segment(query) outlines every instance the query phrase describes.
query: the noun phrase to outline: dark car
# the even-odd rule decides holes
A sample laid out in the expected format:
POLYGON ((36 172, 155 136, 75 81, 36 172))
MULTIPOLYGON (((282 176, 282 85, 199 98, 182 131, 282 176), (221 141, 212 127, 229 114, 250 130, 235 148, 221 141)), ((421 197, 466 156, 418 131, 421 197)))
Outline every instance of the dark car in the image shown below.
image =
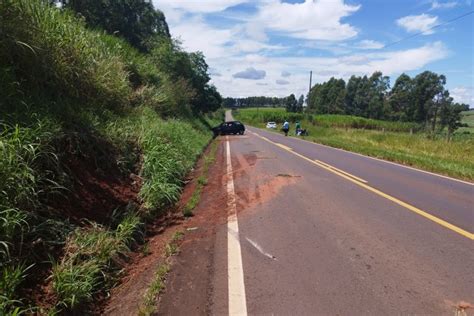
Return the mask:
POLYGON ((245 127, 241 122, 237 121, 232 121, 228 122, 225 122, 211 129, 213 131, 215 136, 220 135, 238 134, 243 135, 245 131, 245 127))

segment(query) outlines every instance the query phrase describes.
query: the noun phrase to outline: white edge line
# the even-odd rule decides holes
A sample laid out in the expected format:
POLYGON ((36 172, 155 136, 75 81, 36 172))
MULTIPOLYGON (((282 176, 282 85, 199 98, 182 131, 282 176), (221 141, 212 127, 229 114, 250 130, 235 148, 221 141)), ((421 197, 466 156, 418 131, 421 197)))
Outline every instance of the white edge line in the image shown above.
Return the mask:
POLYGON ((233 177, 232 174, 232 167, 230 151, 230 145, 228 137, 226 137, 227 174, 228 212, 227 226, 228 270, 228 301, 229 315, 247 315, 247 308, 243 269, 241 251, 237 214, 236 205, 236 200, 233 177))
MULTIPOLYGON (((354 152, 339 148, 333 147, 319 143, 313 142, 307 140, 291 137, 293 139, 311 144, 317 146, 322 146, 328 148, 345 152, 351 154, 371 159, 390 164, 405 168, 424 173, 439 177, 453 181, 454 181, 469 185, 474 186, 474 183, 459 179, 454 178, 447 176, 424 170, 394 162, 362 154, 354 152)), ((254 128, 264 131, 266 131, 262 129, 257 127, 251 126, 254 128)), ((268 132, 271 133, 273 132, 268 132)), ((272 133, 275 134, 277 133, 272 133)))

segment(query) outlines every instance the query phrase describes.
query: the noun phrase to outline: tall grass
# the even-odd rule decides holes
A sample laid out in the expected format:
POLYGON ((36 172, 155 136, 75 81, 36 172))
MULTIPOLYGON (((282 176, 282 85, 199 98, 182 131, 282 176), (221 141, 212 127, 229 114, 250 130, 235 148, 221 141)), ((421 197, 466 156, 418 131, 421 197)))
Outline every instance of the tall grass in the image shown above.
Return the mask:
POLYGON ((73 309, 91 300, 96 292, 112 286, 113 276, 109 273, 118 271, 122 266, 127 253, 136 233, 142 226, 139 216, 135 214, 128 214, 122 221, 115 230, 93 223, 89 227, 76 229, 68 238, 64 250, 65 254, 60 262, 55 264, 52 271, 53 288, 59 299, 58 307, 73 309))
POLYGON ((89 227, 76 229, 68 238, 64 250, 65 254, 60 262, 54 265, 52 273, 53 287, 59 298, 59 304, 67 309, 74 309, 92 300, 96 292, 112 285, 113 277, 122 265, 123 259, 134 241, 142 238, 143 221, 177 200, 181 192, 183 177, 190 171, 206 144, 211 140, 211 133, 201 121, 188 122, 175 119, 163 120, 156 111, 146 106, 130 112, 128 116, 118 118, 104 127, 102 132, 121 147, 133 142, 140 149, 142 157, 140 175, 143 180, 140 196, 143 201, 143 214, 130 213, 125 215, 121 222, 114 229, 91 223, 89 227))
MULTIPOLYGON (((119 222, 103 226, 93 223, 73 225, 58 212, 52 213, 46 203, 51 193, 66 185, 70 176, 67 169, 61 169, 58 162, 66 149, 72 154, 87 150, 98 156, 103 152, 85 135, 108 139, 120 159, 108 163, 119 165, 125 174, 138 170, 143 180, 140 196, 148 215, 177 200, 181 190, 182 180, 211 138, 208 127, 220 120, 221 112, 208 119, 192 117, 187 103, 192 94, 185 82, 172 82, 151 57, 143 55, 122 40, 99 31, 87 29, 83 22, 72 14, 48 5, 48 0, 2 0, 0 4, 0 272, 0 313, 13 313, 25 304, 17 294, 27 274, 26 267, 64 247, 64 256, 55 263, 52 269, 53 286, 62 306, 73 308, 91 300, 97 291, 110 286, 110 279, 120 267, 122 259, 133 241, 142 238, 140 234, 144 219, 142 213, 126 210, 119 222), (65 139, 74 139, 76 148, 62 148, 65 139)), ((116 157, 96 157, 110 159, 116 157)))
POLYGON ((396 122, 371 119, 346 115, 318 115, 298 113, 289 113, 282 109, 252 109, 241 109, 236 112, 238 118, 246 122, 257 123, 265 123, 271 121, 282 123, 286 120, 292 123, 304 120, 312 125, 323 127, 354 128, 355 129, 382 130, 398 132, 416 132, 420 130, 421 126, 415 123, 405 122, 396 122))
POLYGON ((194 122, 184 121, 176 119, 162 120, 154 110, 145 107, 140 109, 125 119, 111 123, 107 128, 107 132, 113 139, 122 138, 122 145, 130 141, 135 141, 142 150, 142 164, 140 174, 144 181, 140 192, 140 196, 144 203, 144 207, 149 210, 159 209, 176 201, 180 196, 183 178, 193 166, 205 146, 211 138, 211 134, 206 126, 198 120, 194 122))

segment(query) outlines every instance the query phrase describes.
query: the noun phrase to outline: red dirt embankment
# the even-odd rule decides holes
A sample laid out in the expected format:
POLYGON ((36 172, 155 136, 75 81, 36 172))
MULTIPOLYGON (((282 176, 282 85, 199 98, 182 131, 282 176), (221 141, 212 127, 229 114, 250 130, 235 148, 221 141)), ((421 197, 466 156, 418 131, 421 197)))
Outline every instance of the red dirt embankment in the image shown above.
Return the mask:
POLYGON ((83 144, 76 145, 78 141, 70 138, 62 141, 59 147, 64 149, 59 162, 68 175, 69 189, 60 195, 54 195, 47 203, 62 216, 69 218, 73 222, 80 223, 85 219, 103 224, 110 224, 110 218, 114 211, 131 203, 139 204, 138 195, 141 185, 141 178, 133 173, 126 175, 121 171, 116 163, 118 156, 116 148, 106 141, 92 136, 88 136, 86 149, 80 148, 83 144))
MULTIPOLYGON (((184 218, 182 214, 182 210, 192 196, 197 184, 197 178, 201 175, 204 159, 199 160, 194 170, 189 174, 180 200, 176 206, 169 209, 166 214, 147 226, 147 235, 146 240, 147 254, 139 249, 131 255, 131 259, 125 270, 124 275, 119 286, 112 290, 110 298, 105 305, 100 307, 99 314, 112 315, 137 315, 143 298, 153 279, 154 274, 157 269, 164 261, 165 248, 176 232, 184 232, 186 236, 179 247, 183 247, 192 240, 202 238, 206 236, 213 235, 216 222, 225 223, 226 219, 225 214, 226 194, 222 187, 221 177, 225 172, 224 153, 222 144, 218 139, 219 144, 215 163, 209 168, 208 183, 204 186, 199 204, 193 211, 194 217, 184 218)), ((174 263, 177 259, 173 257, 170 268, 173 269, 174 263)), ((204 153, 203 157, 209 153, 209 147, 204 153)))
MULTIPOLYGON (((61 152, 58 163, 58 177, 63 177, 68 189, 60 189, 43 197, 44 209, 41 211, 45 217, 51 217, 80 226, 87 226, 94 222, 106 225, 111 224, 111 217, 114 211, 122 209, 131 204, 139 204, 138 195, 141 185, 141 179, 134 174, 125 175, 115 163, 117 159, 117 150, 109 143, 97 137, 89 135, 85 136, 62 138, 56 145, 57 151, 61 152)), ((32 243, 33 251, 39 256, 36 260, 36 264, 29 270, 22 296, 34 306, 42 307, 48 309, 55 305, 57 300, 53 291, 50 277, 51 271, 50 257, 57 259, 62 256, 61 244, 53 247, 38 239, 32 243)))

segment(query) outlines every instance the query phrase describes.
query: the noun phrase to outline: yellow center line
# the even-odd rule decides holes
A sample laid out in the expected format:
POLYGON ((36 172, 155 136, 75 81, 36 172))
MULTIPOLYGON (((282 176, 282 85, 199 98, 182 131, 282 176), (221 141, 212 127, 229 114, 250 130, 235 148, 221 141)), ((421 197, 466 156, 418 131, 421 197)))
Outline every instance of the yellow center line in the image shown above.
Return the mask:
POLYGON ((292 148, 291 148, 280 143, 273 143, 276 145, 288 151, 292 151, 292 148))
POLYGON ((349 175, 345 172, 336 168, 321 162, 317 160, 313 160, 294 151, 289 147, 272 141, 267 138, 261 136, 257 136, 305 160, 339 176, 365 189, 374 193, 399 205, 409 210, 434 222, 469 239, 474 240, 474 234, 456 226, 431 214, 407 203, 400 200, 392 196, 370 186, 365 183, 355 179, 355 176, 349 175))
POLYGON ((337 168, 331 165, 316 159, 315 161, 328 167, 346 175, 356 180, 364 183, 368 183, 369 182, 365 180, 352 174, 337 168))

